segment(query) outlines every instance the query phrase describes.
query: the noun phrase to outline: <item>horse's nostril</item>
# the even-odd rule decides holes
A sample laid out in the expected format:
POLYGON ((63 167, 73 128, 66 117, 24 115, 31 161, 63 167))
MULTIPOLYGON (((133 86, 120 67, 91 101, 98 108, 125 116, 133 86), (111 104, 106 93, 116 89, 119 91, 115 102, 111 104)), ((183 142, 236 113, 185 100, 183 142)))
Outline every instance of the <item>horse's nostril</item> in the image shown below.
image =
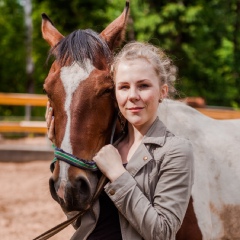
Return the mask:
POLYGON ((76 180, 75 186, 77 191, 78 192, 80 196, 83 201, 87 201, 89 198, 91 194, 91 190, 89 181, 86 178, 82 177, 78 177, 76 180))
POLYGON ((66 212, 67 212, 84 209, 88 206, 91 199, 92 198, 93 190, 91 186, 90 181, 86 176, 82 175, 78 175, 76 178, 72 178, 67 181, 60 178, 59 177, 57 181, 54 181, 54 178, 50 178, 49 181, 49 185, 51 194, 54 200, 58 202, 64 210, 66 212))
POLYGON ((51 177, 49 180, 49 184, 50 192, 54 200, 58 201, 58 199, 55 188, 55 183, 53 179, 51 177))

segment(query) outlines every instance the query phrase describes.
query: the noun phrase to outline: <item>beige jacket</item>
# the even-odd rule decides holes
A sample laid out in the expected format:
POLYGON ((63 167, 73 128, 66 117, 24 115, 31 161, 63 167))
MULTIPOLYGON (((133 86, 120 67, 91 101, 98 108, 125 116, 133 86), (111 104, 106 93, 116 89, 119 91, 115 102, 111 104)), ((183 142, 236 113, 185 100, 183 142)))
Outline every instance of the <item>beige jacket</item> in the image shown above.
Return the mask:
MULTIPOLYGON (((126 167, 127 171, 112 183, 108 183, 105 187, 106 192, 118 209, 123 240, 138 240, 142 239, 149 240, 174 240, 177 232, 183 220, 186 211, 190 196, 193 182, 193 158, 192 147, 188 140, 175 136, 167 130, 163 123, 157 118, 147 133, 142 142, 134 154, 126 167)), ((81 225, 77 230, 71 239, 74 240, 85 240, 95 227, 99 213, 99 203, 94 204, 93 213, 88 212, 82 218, 81 225)))

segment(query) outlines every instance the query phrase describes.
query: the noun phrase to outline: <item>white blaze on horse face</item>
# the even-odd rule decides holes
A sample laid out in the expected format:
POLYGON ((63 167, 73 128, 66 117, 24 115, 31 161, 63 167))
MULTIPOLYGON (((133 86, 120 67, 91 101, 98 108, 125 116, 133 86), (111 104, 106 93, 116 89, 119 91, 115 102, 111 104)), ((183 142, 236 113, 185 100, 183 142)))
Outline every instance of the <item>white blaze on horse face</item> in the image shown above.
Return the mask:
MULTIPOLYGON (((91 64, 90 60, 85 61, 86 70, 81 67, 77 62, 75 62, 70 66, 66 67, 62 67, 60 75, 61 80, 65 89, 66 99, 64 107, 66 112, 67 118, 67 122, 65 130, 65 132, 63 140, 61 144, 61 148, 65 151, 71 154, 72 154, 72 146, 70 140, 70 131, 71 115, 70 108, 72 100, 72 97, 74 93, 78 87, 81 81, 87 79, 90 74, 94 68, 95 67, 91 64)), ((60 171, 59 176, 61 180, 59 189, 58 190, 58 194, 63 200, 64 198, 64 191, 65 185, 68 180, 68 170, 70 166, 70 165, 62 161, 59 161, 60 165, 60 171)))
POLYGON ((65 187, 67 183, 68 179, 68 169, 70 165, 62 161, 59 161, 60 169, 59 178, 60 176, 60 184, 57 190, 57 195, 65 201, 65 187))
POLYGON ((83 81, 87 79, 94 68, 89 59, 85 62, 86 69, 82 68, 77 62, 75 62, 70 66, 66 67, 62 67, 60 75, 65 91, 66 94, 65 109, 67 116, 67 122, 65 130, 65 132, 63 140, 61 144, 61 148, 65 151, 69 153, 72 153, 72 148, 70 140, 70 129, 71 115, 70 108, 72 100, 72 97, 74 93, 78 87, 81 81, 83 81))

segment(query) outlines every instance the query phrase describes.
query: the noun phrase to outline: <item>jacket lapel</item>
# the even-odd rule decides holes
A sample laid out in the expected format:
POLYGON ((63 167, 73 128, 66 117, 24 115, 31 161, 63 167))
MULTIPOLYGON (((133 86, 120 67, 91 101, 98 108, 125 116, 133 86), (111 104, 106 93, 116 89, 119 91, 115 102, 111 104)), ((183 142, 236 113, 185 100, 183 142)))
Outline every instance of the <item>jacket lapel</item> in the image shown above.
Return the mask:
POLYGON ((136 151, 131 158, 126 167, 127 171, 134 177, 139 170, 152 159, 153 159, 150 153, 145 145, 141 143, 139 147, 138 147, 136 151))

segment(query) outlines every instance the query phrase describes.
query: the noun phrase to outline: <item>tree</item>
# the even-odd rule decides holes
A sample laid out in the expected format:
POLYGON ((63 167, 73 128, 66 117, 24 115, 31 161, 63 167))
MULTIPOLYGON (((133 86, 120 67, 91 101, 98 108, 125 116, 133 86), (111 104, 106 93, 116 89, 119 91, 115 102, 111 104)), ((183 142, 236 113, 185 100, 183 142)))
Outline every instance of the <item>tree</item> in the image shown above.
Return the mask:
MULTIPOLYGON (((0 13, 1 11, 0 20, 0 60, 0 92, 26 92, 26 80, 25 61, 26 57, 25 42, 25 34, 23 20, 23 8, 17 0, 0 0, 0 13)), ((12 107, 0 106, 0 115, 23 115, 24 109, 22 108, 16 108, 12 107)))
MULTIPOLYGON (((179 81, 176 85, 181 97, 190 96, 203 96, 209 105, 217 105, 239 107, 240 103, 240 13, 240 0, 198 0, 194 1, 184 0, 164 0, 160 1, 154 0, 135 0, 130 2, 131 6, 131 13, 126 38, 126 42, 130 40, 148 41, 163 48, 173 59, 179 71, 179 81)), ((33 77, 35 84, 35 93, 42 93, 43 82, 48 72, 50 63, 46 66, 46 61, 49 47, 41 35, 41 13, 46 12, 61 32, 66 35, 74 30, 90 28, 96 31, 100 32, 114 19, 122 12, 125 2, 117 0, 74 0, 66 1, 32 0, 33 10, 32 18, 33 22, 33 58, 35 66, 33 77)), ((24 31, 23 8, 17 0, 0 0, 0 8, 1 12, 0 21, 1 26, 0 31, 1 35, 0 64, 1 80, 0 91, 9 92, 26 92, 26 78, 25 67, 26 49, 24 45, 24 31), (9 82, 14 83, 9 86, 9 82)))
MULTIPOLYGON (((201 96, 205 98, 208 104, 240 107, 240 102, 239 58, 240 50, 239 38, 240 30, 239 17, 240 7, 239 0, 233 0, 229 1, 221 0, 198 0, 194 1, 182 0, 161 0, 163 1, 151 0, 147 1, 141 0, 130 1, 131 7, 131 13, 126 41, 135 39, 141 41, 147 41, 159 46, 165 50, 173 59, 179 70, 179 81, 177 85, 181 97, 188 96, 201 96)), ((103 28, 120 14, 124 6, 124 0, 121 5, 118 0, 100 0, 98 1, 74 0, 67 2, 63 0, 57 1, 46 1, 34 0, 35 44, 35 60, 37 67, 35 74, 37 78, 41 75, 41 81, 45 78, 41 68, 44 64, 42 52, 47 52, 48 46, 43 44, 40 34, 40 12, 47 12, 62 33, 67 34, 78 28, 92 28, 99 33, 103 28)))
POLYGON ((25 92, 25 81, 26 77, 25 70, 25 58, 26 54, 24 42, 25 33, 24 29, 23 20, 23 9, 17 0, 0 0, 0 9, 1 13, 0 18, 0 46, 1 44, 0 53, 0 76, 1 82, 0 87, 0 91, 7 92, 16 92, 16 85, 19 92, 25 92))
POLYGON ((210 105, 240 106, 240 85, 239 73, 240 67, 239 63, 240 59, 239 39, 240 35, 239 12, 239 0, 228 1, 220 0, 204 1, 206 0, 189 1, 185 0, 181 1, 161 1, 152 0, 148 1, 136 1, 132 12, 136 39, 155 43, 167 51, 173 58, 179 70, 180 82, 178 86, 183 96, 201 96, 205 98, 210 105))

